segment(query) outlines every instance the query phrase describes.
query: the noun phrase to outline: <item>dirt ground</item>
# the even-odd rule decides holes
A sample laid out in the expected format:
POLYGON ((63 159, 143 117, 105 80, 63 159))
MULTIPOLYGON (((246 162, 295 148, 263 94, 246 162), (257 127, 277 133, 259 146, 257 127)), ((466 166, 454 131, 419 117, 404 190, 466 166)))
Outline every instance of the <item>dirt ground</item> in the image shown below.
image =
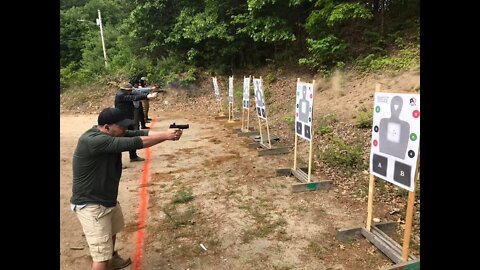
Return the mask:
MULTIPOLYGON (((293 154, 258 157, 257 150, 246 147, 251 140, 239 137, 231 131, 231 127, 221 124, 226 120, 203 119, 199 117, 171 114, 162 118, 155 126, 161 130, 172 122, 189 123, 190 127, 178 142, 169 141, 153 147, 150 163, 150 178, 146 187, 148 194, 148 205, 141 269, 374 269, 390 264, 389 260, 364 239, 345 244, 335 241, 335 229, 362 226, 366 215, 366 205, 346 203, 339 198, 335 190, 300 193, 291 193, 290 186, 296 182, 294 178, 275 175, 275 169, 292 167, 293 154), (174 205, 172 201, 176 196, 190 193, 194 197, 191 201, 174 205), (199 244, 206 246, 206 252, 199 244)), ((61 269, 89 269, 90 259, 87 246, 78 221, 69 208, 69 200, 71 193, 71 166, 72 156, 78 137, 96 121, 96 115, 63 115, 61 119, 61 242, 61 269)), ((134 257, 138 220, 142 170, 145 163, 129 163, 128 154, 124 153, 124 167, 119 195, 126 221, 126 228, 117 238, 117 247, 121 254, 134 257)), ((144 150, 139 150, 139 155, 145 157, 144 150)))
MULTIPOLYGON (((126 227, 117 237, 117 250, 124 256, 130 256, 143 269, 279 269, 364 270, 379 269, 393 264, 383 253, 363 238, 345 243, 338 242, 335 238, 337 229, 365 226, 367 211, 367 197, 355 198, 350 195, 355 191, 336 184, 328 191, 319 190, 310 192, 291 193, 291 185, 299 182, 294 177, 276 176, 276 169, 291 168, 293 164, 293 143, 282 131, 286 125, 281 123, 283 116, 292 114, 291 101, 273 93, 278 100, 271 104, 273 134, 278 134, 290 151, 285 155, 258 156, 258 149, 248 147, 251 139, 237 136, 225 119, 215 119, 216 114, 214 106, 205 106, 201 101, 212 97, 200 97, 189 105, 194 110, 164 111, 153 108, 154 130, 164 130, 173 122, 191 124, 178 142, 169 141, 152 147, 150 162, 129 163, 128 153, 123 154, 123 170, 118 197, 125 215, 126 227), (139 209, 142 193, 148 194, 146 219, 144 228, 139 228, 139 209), (144 231, 142 257, 135 260, 138 233, 144 231), (142 185, 142 174, 147 163, 149 172, 148 184, 142 185)), ((96 123, 97 112, 102 105, 95 105, 88 115, 83 111, 62 110, 60 121, 60 149, 61 155, 60 188, 60 265, 63 270, 90 269, 91 258, 79 223, 69 206, 72 178, 71 161, 78 137, 86 130, 96 123)), ((331 81, 321 83, 315 103, 317 111, 327 114, 334 112, 339 121, 353 122, 355 115, 365 107, 370 108, 374 86, 371 81, 381 82, 384 90, 419 91, 419 73, 410 74, 393 77, 370 78, 348 84, 348 79, 337 76, 331 81)), ((283 80, 279 77, 277 85, 290 90, 296 79, 283 80)), ((328 179, 332 174, 323 174, 320 166, 312 180, 328 179)), ((389 217, 389 208, 378 209, 374 217, 389 217)), ((415 236, 416 245, 411 245, 413 253, 418 256, 419 236, 415 236)), ((161 102, 175 105, 175 100, 166 98, 161 102)), ((146 150, 138 150, 139 156, 146 157, 146 150)), ((368 178, 363 174, 360 181, 368 178)), ((134 269, 133 265, 125 269, 134 269)))

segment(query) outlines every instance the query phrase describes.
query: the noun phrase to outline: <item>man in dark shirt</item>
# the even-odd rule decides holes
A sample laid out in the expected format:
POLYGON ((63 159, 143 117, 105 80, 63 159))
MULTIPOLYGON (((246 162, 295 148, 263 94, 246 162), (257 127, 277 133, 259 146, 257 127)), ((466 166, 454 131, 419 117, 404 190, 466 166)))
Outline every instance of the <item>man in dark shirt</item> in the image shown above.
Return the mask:
MULTIPOLYGON (((127 118, 131 119, 135 119, 134 115, 135 107, 133 103, 135 101, 145 100, 151 98, 155 98, 158 93, 142 94, 132 94, 133 86, 128 82, 121 85, 119 90, 116 94, 114 103, 115 107, 121 110, 127 118)), ((135 149, 129 151, 130 161, 134 162, 137 161, 144 161, 144 159, 138 156, 135 149)), ((135 127, 135 123, 132 123, 132 125, 128 126, 128 130, 138 130, 138 123, 135 127)))
POLYGON ((73 177, 72 196, 70 200, 72 210, 75 212, 82 226, 83 231, 89 246, 92 259, 92 270, 121 269, 131 264, 131 259, 122 259, 115 250, 116 235, 124 226, 123 212, 117 199, 119 183, 122 171, 122 163, 121 152, 150 147, 167 140, 178 140, 182 134, 182 129, 169 129, 165 131, 135 130, 127 130, 127 127, 133 124, 133 120, 127 118, 119 108, 106 108, 98 115, 98 125, 94 126, 88 130, 80 137, 73 156, 73 177))

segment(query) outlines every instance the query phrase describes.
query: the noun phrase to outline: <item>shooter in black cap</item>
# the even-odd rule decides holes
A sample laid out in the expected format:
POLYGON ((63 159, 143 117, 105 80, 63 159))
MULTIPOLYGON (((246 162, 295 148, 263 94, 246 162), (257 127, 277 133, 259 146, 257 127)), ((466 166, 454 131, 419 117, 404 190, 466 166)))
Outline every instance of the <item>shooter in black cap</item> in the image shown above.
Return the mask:
POLYGON ((124 219, 120 205, 117 200, 119 183, 122 171, 122 152, 149 147, 168 140, 178 140, 182 134, 182 130, 177 128, 171 128, 165 131, 137 130, 127 130, 127 127, 133 125, 133 120, 127 118, 119 108, 106 108, 98 115, 98 124, 86 131, 79 139, 73 157, 73 177, 72 196, 70 200, 72 210, 75 212, 82 226, 83 232, 88 243, 92 260, 92 269, 121 269, 131 264, 130 258, 126 259, 121 258, 115 250, 116 235, 124 226, 124 219))

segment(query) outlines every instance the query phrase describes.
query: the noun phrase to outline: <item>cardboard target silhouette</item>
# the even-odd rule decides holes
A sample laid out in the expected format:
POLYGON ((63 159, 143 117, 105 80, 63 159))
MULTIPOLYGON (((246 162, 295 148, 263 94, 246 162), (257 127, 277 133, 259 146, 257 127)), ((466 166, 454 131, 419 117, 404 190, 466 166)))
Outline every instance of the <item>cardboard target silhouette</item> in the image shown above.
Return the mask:
POLYGON ((264 95, 262 87, 262 77, 258 78, 253 77, 253 80, 255 96, 256 104, 256 108, 258 119, 260 138, 260 145, 268 149, 272 149, 272 145, 271 141, 269 128, 267 116, 266 111, 266 107, 264 95), (265 124, 267 133, 268 145, 265 144, 263 140, 262 127, 262 121, 265 121, 265 124))
POLYGON ((215 77, 212 78, 214 88, 214 92, 216 100, 220 102, 221 100, 221 98, 218 85, 217 78, 215 77))
POLYGON ((374 100, 374 104, 372 138, 372 142, 370 160, 370 169, 372 174, 407 190, 413 191, 415 186, 414 180, 415 176, 419 145, 420 135, 420 94, 381 93, 383 92, 375 93, 374 100))
POLYGON ((245 109, 249 109, 250 107, 250 76, 248 77, 244 77, 243 88, 243 108, 245 109))
POLYGON ((212 77, 213 84, 214 88, 214 92, 217 103, 219 108, 218 109, 219 114, 222 118, 224 114, 223 111, 221 100, 222 102, 222 100, 219 89, 217 79, 216 77, 212 77))
POLYGON ((297 83, 296 96, 295 122, 296 128, 296 134, 306 140, 311 141, 312 137, 312 130, 313 94, 313 83, 306 83, 298 81, 297 83))
POLYGON ((267 118, 266 113, 266 108, 264 95, 262 83, 262 79, 260 78, 256 79, 254 78, 253 80, 255 97, 256 103, 256 108, 258 117, 262 119, 266 119, 267 118))
POLYGON ((353 238, 358 232, 379 249, 397 265, 388 269, 420 269, 420 261, 409 253, 410 237, 412 229, 415 197, 415 183, 419 178, 418 164, 420 129, 420 94, 405 94, 380 92, 380 84, 376 84, 375 88, 370 160, 370 167, 367 210, 367 219, 365 228, 352 228, 337 232, 337 239, 345 241, 353 238), (375 182, 375 176, 409 190, 405 220, 403 242, 402 247, 381 229, 380 224, 372 224, 375 182))
POLYGON ((228 100, 228 109, 229 115, 228 122, 234 122, 233 117, 234 119, 233 110, 234 112, 233 104, 234 100, 233 93, 233 76, 230 76, 229 79, 229 84, 228 93, 229 91, 228 100))
POLYGON ((244 77, 243 82, 243 89, 242 110, 242 122, 241 131, 244 132, 248 132, 250 127, 249 126, 249 122, 250 102, 250 84, 251 78, 250 76, 248 77, 244 77))

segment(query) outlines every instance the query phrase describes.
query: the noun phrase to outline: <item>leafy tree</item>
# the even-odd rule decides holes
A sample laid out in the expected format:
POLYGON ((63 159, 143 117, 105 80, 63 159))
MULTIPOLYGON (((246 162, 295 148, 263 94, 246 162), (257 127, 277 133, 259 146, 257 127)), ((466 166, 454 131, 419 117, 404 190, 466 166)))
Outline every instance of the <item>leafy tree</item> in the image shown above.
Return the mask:
POLYGON ((60 3, 60 10, 66 10, 75 7, 80 7, 85 5, 85 3, 89 0, 61 0, 60 3))
POLYGON ((342 66, 350 56, 349 48, 351 48, 350 44, 356 44, 359 30, 366 28, 366 24, 362 24, 362 22, 370 19, 374 16, 362 3, 356 2, 341 2, 333 0, 318 0, 315 4, 315 8, 306 20, 305 27, 310 37, 307 39, 308 45, 308 49, 310 53, 309 57, 299 59, 299 64, 305 64, 316 69, 321 69, 323 70, 338 66, 342 66))

